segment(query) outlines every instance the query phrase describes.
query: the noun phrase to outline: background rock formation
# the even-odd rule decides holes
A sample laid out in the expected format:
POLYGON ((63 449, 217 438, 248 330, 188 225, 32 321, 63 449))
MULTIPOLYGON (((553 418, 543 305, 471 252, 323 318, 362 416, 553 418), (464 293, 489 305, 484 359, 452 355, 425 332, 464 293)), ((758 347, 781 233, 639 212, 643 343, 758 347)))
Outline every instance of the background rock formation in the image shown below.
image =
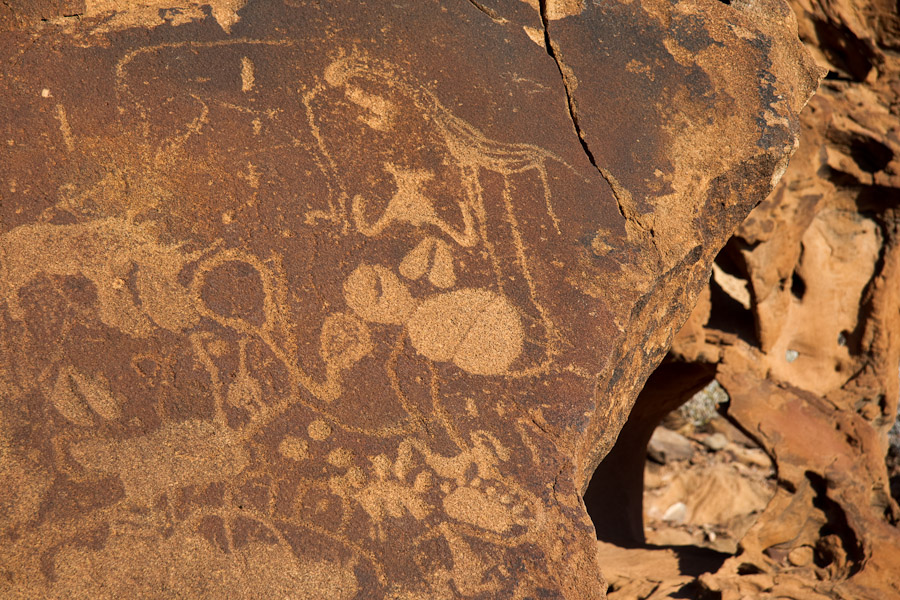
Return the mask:
MULTIPOLYGON (((698 579, 672 567, 668 579, 647 568, 648 576, 623 574, 617 598, 670 597, 683 587, 697 594, 720 593, 722 598, 891 598, 900 596, 900 535, 896 493, 891 497, 890 474, 885 465, 886 454, 896 461, 889 432, 897 417, 900 352, 898 209, 900 198, 900 18, 890 2, 793 2, 803 40, 829 72, 819 91, 801 115, 803 131, 799 150, 774 194, 752 212, 719 256, 715 275, 662 367, 652 376, 616 448, 598 472, 599 481, 624 481, 630 488, 627 528, 609 512, 595 511, 600 537, 623 545, 639 544, 643 537, 639 499, 643 466, 636 457, 661 418, 715 376, 731 398, 721 409, 729 420, 758 442, 775 463, 777 488, 773 498, 740 543, 737 555, 698 579), (656 580, 657 587, 638 584, 656 580)), ((643 560, 673 565, 672 551, 640 552, 643 560)), ((597 491, 595 502, 606 509, 617 504, 597 491)))
POLYGON ((404 2, 211 1, 207 4, 106 1, 76 5, 35 2, 2 18, 0 100, 0 588, 4 597, 273 597, 328 598, 602 598, 605 592, 592 524, 579 497, 598 461, 612 446, 640 387, 662 358, 707 280, 713 258, 750 209, 768 195, 796 146, 799 112, 818 83, 818 72, 796 37, 796 22, 783 1, 765 0, 731 6, 710 0, 678 2, 404 2))

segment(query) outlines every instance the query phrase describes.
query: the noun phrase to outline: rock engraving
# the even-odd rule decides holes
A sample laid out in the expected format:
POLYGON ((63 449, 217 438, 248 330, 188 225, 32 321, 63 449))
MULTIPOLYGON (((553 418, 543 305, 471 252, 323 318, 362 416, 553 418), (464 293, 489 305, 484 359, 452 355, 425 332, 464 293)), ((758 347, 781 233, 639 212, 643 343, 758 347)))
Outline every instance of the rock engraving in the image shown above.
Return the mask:
MULTIPOLYGON (((707 58, 694 64, 661 34, 647 36, 659 57, 641 56, 641 63, 666 65, 648 84, 610 59, 595 63, 611 74, 601 87, 580 65, 578 95, 573 95, 570 36, 596 30, 604 6, 567 2, 542 12, 526 2, 384 3, 226 1, 187 9, 95 3, 79 19, 49 21, 0 33, 9 70, 0 81, 0 473, 11 482, 0 490, 0 597, 110 597, 599 598, 604 594, 592 524, 579 497, 588 475, 619 430, 641 381, 662 356, 678 320, 685 318, 727 233, 769 189, 773 171, 791 154, 792 125, 814 77, 792 32, 718 3, 708 19, 671 35, 717 39, 740 69, 707 58), (684 99, 677 108, 651 107, 633 144, 613 135, 601 142, 579 128, 576 101, 634 120, 633 95, 684 99), (735 132, 705 169, 709 148, 690 152, 699 162, 662 160, 708 130, 735 132), (609 170, 590 148, 616 158, 609 170), (559 27, 564 48, 548 35, 559 27), (772 94, 757 94, 762 76, 772 94)), ((659 17, 634 4, 620 21, 655 27, 659 17)))

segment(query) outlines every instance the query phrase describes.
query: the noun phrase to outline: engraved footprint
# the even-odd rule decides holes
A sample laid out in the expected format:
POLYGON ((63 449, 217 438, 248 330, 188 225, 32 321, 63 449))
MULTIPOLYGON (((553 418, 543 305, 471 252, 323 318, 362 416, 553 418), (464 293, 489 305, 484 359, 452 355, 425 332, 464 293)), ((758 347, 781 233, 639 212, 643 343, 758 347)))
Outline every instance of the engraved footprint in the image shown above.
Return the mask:
POLYGON ((516 525, 526 525, 528 521, 526 505, 515 498, 511 494, 502 492, 475 477, 469 484, 457 487, 443 498, 443 507, 447 515, 454 519, 497 533, 504 533, 516 525))

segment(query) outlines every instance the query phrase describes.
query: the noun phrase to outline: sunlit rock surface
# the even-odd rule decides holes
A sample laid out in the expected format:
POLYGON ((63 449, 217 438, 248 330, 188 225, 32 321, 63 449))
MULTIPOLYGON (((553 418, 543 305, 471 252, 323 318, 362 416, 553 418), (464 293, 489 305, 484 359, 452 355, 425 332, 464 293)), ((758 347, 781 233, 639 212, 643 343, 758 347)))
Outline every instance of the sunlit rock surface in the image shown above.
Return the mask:
POLYGON ((796 22, 783 1, 730 6, 717 2, 312 2, 212 1, 204 5, 113 1, 2 7, 0 43, 0 437, 0 588, 4 597, 545 598, 602 598, 605 592, 593 526, 579 497, 597 463, 611 447, 644 380, 660 361, 709 276, 712 260, 752 207, 768 195, 796 146, 800 112, 820 75, 796 37, 796 22))
MULTIPOLYGON (((802 134, 799 149, 775 193, 751 213, 717 259, 712 280, 664 364, 652 377, 620 439, 632 443, 613 450, 599 472, 610 486, 618 472, 639 495, 642 464, 626 464, 634 443, 650 433, 658 419, 715 376, 731 398, 720 411, 767 452, 777 472, 775 493, 751 528, 740 538, 736 554, 721 565, 703 567, 708 574, 671 570, 672 550, 632 555, 605 544, 602 553, 622 563, 632 558, 659 565, 630 573, 619 567, 619 588, 610 598, 669 598, 688 588, 695 594, 721 594, 721 598, 867 599, 900 598, 900 476, 900 443, 896 437, 900 348, 898 244, 900 187, 900 72, 900 18, 894 5, 878 2, 794 2, 803 40, 829 74, 801 116, 802 134)), ((598 527, 624 543, 636 543, 635 528, 619 528, 625 506, 635 505, 633 492, 629 501, 609 502, 620 513, 598 520, 598 527)), ((742 502, 738 486, 721 501, 742 502)))

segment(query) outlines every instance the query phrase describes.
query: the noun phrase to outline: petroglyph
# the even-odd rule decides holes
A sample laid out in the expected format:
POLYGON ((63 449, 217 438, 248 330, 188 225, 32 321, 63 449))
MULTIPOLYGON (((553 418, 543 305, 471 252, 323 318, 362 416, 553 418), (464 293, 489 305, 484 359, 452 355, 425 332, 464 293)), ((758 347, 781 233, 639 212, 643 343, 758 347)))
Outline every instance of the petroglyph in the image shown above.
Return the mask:
POLYGON ((288 436, 283 439, 279 445, 279 452, 287 458, 297 461, 303 460, 309 458, 309 449, 308 442, 295 436, 288 436))
POLYGON ((121 418, 122 414, 120 403, 113 395, 106 383, 93 377, 80 373, 72 367, 64 367, 59 373, 50 395, 51 402, 58 411, 71 422, 84 426, 89 426, 93 424, 92 412, 108 420, 115 420, 121 418))
POLYGON ((428 236, 424 239, 407 254, 399 265, 399 271, 404 277, 414 280, 419 279, 427 273, 429 282, 439 288, 449 288, 454 286, 456 282, 456 277, 452 253, 447 243, 440 239, 428 236))
POLYGON ((254 73, 254 69, 252 61, 247 57, 242 57, 241 62, 241 90, 244 92, 248 92, 252 90, 255 82, 254 73))
POLYGON ((331 477, 328 488, 346 503, 353 499, 365 511, 372 523, 368 534, 374 540, 384 540, 390 520, 408 517, 427 522, 435 515, 445 515, 459 522, 461 527, 471 526, 485 533, 510 535, 516 526, 521 540, 527 539, 526 527, 534 524, 544 517, 537 498, 528 492, 504 482, 499 469, 500 463, 510 460, 510 454, 490 434, 480 432, 474 436, 474 445, 453 456, 444 456, 433 451, 419 440, 401 440, 394 461, 384 454, 371 457, 367 466, 361 466, 346 454, 342 460, 329 460, 332 464, 343 468, 343 473, 331 477), (435 491, 443 501, 435 504, 435 491))
POLYGON ((354 224, 361 233, 368 236, 377 236, 394 223, 409 223, 415 227, 434 226, 461 246, 473 246, 476 242, 475 225, 471 209, 467 206, 461 207, 465 229, 458 231, 438 216, 432 202, 420 191, 424 183, 433 178, 431 173, 400 168, 387 163, 384 170, 392 175, 396 184, 396 192, 389 202, 384 212, 375 222, 369 223, 365 222, 365 200, 360 196, 354 196, 352 203, 352 211, 354 224))
MULTIPOLYGON (((523 335, 520 319, 514 307, 504 298, 489 290, 475 289, 462 289, 430 296, 420 302, 414 299, 400 279, 385 267, 362 265, 353 272, 344 285, 345 297, 349 306, 363 319, 376 323, 406 325, 413 345, 420 353, 432 360, 440 362, 452 362, 470 374, 495 375, 505 373, 522 349, 523 335)), ((354 354, 354 362, 363 356, 361 346, 354 354)), ((407 272, 415 272, 409 261, 405 263, 407 272)), ((414 252, 422 250, 421 244, 414 252)))
MULTIPOLYGON (((443 543, 448 563, 428 573, 433 590, 485 593, 499 589, 480 566, 486 549, 537 543, 529 528, 546 519, 545 501, 500 474, 511 451, 488 431, 464 429, 447 408, 442 368, 466 376, 519 379, 548 371, 560 346, 554 325, 540 300, 518 226, 516 181, 530 181, 543 196, 546 236, 560 235, 550 195, 548 164, 571 168, 552 154, 534 145, 494 141, 450 112, 435 95, 392 66, 357 55, 333 61, 298 97, 307 113, 306 131, 290 131, 284 146, 318 169, 328 195, 300 199, 286 210, 309 209, 280 231, 283 251, 262 251, 250 241, 230 238, 227 229, 241 230, 246 208, 263 199, 272 176, 272 157, 248 153, 235 159, 232 176, 253 198, 213 213, 215 236, 180 237, 160 214, 161 203, 180 204, 184 199, 159 193, 151 176, 180 167, 172 157, 213 139, 223 115, 246 120, 247 135, 261 135, 277 122, 276 113, 190 91, 181 99, 191 107, 187 118, 170 126, 171 133, 140 146, 151 158, 148 179, 135 190, 117 173, 102 173, 83 189, 72 183, 61 187, 61 198, 36 221, 0 234, 0 314, 15 326, 50 317, 34 309, 31 286, 64 286, 70 278, 86 288, 85 314, 95 311, 93 341, 120 334, 142 386, 108 375, 105 360, 83 364, 64 347, 29 382, 15 368, 9 385, 38 391, 55 420, 66 425, 52 440, 57 470, 84 486, 122 487, 102 508, 85 509, 82 527, 111 527, 109 538, 93 550, 69 544, 74 529, 53 530, 42 523, 22 539, 24 545, 56 535, 61 549, 53 561, 59 595, 87 593, 85 581, 102 582, 111 596, 170 584, 189 595, 200 585, 191 565, 231 574, 215 584, 224 596, 237 589, 233 573, 245 573, 256 589, 301 597, 352 597, 362 568, 384 586, 388 567, 378 548, 391 542, 400 523, 417 522, 410 546, 443 543), (365 130, 393 136, 409 114, 420 115, 443 168, 388 160, 377 163, 386 185, 355 194, 338 168, 329 107, 335 96, 357 108, 353 122, 365 130), (327 540, 350 560, 309 560, 291 535, 327 540), (338 264, 316 263, 318 244, 346 244, 350 254, 338 264), (114 560, 141 552, 152 565, 178 563, 170 572, 114 560), (396 248, 377 256, 360 251, 370 244, 396 248), (443 453, 430 446, 438 435, 450 441, 443 453), (357 451, 374 442, 382 446, 371 456, 357 451), (486 173, 502 182, 489 188, 486 173)), ((202 53, 234 48, 236 65, 228 74, 230 90, 259 99, 269 91, 264 54, 297 42, 234 39, 216 42, 177 42, 129 51, 115 66, 119 102, 141 116, 152 108, 128 77, 159 53, 202 53)), ((30 484, 27 493, 0 494, 0 504, 20 506, 2 524, 25 522, 34 516, 53 477, 2 447, 5 471, 30 484)), ((78 155, 87 145, 59 103, 55 114, 66 151, 78 155)), ((418 587, 411 583, 393 585, 398 598, 418 587)), ((465 414, 480 414, 472 397, 465 400, 465 414)), ((4 396, 0 411, 12 410, 4 396)))
POLYGON ((136 224, 121 218, 111 217, 72 225, 37 224, 20 226, 0 237, 0 292, 5 300, 12 318, 22 320, 25 316, 19 301, 19 290, 40 274, 49 275, 80 275, 88 278, 96 288, 99 316, 107 325, 139 337, 147 336, 156 325, 176 332, 189 327, 197 321, 198 315, 185 288, 177 283, 177 275, 186 264, 201 257, 201 253, 185 254, 176 246, 159 243, 151 223, 136 224), (147 305, 137 306, 127 283, 132 279, 140 294, 147 299, 147 305))
POLYGON ((60 597, 72 598, 83 597, 110 599, 129 597, 161 598, 166 596, 248 598, 260 594, 267 597, 306 600, 325 598, 348 600, 356 595, 359 587, 351 563, 343 564, 332 561, 295 557, 287 543, 274 544, 255 541, 226 553, 203 537, 180 532, 168 539, 154 539, 138 534, 115 535, 100 552, 91 552, 81 548, 68 547, 55 557, 55 569, 59 582, 56 588, 60 597), (121 561, 120 556, 141 556, 140 561, 121 561))
POLYGON ((322 420, 317 419, 310 424, 308 428, 308 434, 313 440, 322 441, 328 439, 332 432, 332 427, 322 420))
MULTIPOLYGON (((350 2, 91 0, 78 17, 25 26, 4 11, 4 72, 0 154, 0 479, 11 480, 0 491, 0 597, 47 597, 596 598, 604 589, 594 558, 593 531, 578 490, 598 453, 609 447, 632 388, 660 357, 669 326, 690 304, 722 235, 765 190, 742 184, 784 157, 760 147, 759 121, 751 118, 709 170, 701 147, 685 162, 669 143, 698 123, 711 132, 723 113, 734 124, 765 100, 750 92, 775 63, 754 39, 761 30, 740 10, 726 16, 751 33, 734 43, 707 19, 676 29, 732 56, 753 55, 723 78, 716 60, 688 67, 655 50, 654 81, 623 67, 648 52, 640 43, 581 50, 570 39, 608 40, 590 32, 621 29, 625 42, 656 22, 616 28, 621 15, 643 19, 640 3, 597 6, 579 0, 480 7, 468 3, 372 2, 364 12, 350 2), (654 240, 679 266, 644 269, 639 290, 632 275, 654 244, 627 236, 631 222, 596 168, 609 161, 627 182, 641 213, 656 213, 654 240), (679 102, 632 110, 646 85, 679 102), (553 63, 546 52, 580 63, 577 68, 553 63)), ((777 76, 765 136, 791 141, 782 118, 805 101, 777 76)))
POLYGON ((385 267, 378 265, 373 266, 362 264, 354 270, 344 283, 344 296, 349 307, 362 318, 369 322, 388 324, 404 324, 416 308, 416 304, 408 289, 392 271, 385 267))
POLYGON ((417 309, 408 323, 409 334, 413 344, 419 352, 435 361, 451 361, 467 372, 485 375, 495 375, 504 373, 519 354, 522 348, 523 334, 518 314, 505 298, 487 290, 471 289, 462 289, 427 298, 417 309))
MULTIPOLYGON (((401 264, 400 273, 411 280, 422 276, 424 257, 435 248, 428 280, 436 287, 450 289, 459 277, 447 239, 460 249, 484 250, 489 258, 498 294, 507 298, 510 279, 522 279, 529 295, 519 310, 541 323, 544 358, 515 372, 505 371, 507 376, 525 376, 547 371, 560 347, 555 325, 539 297, 518 221, 516 199, 518 177, 532 178, 543 195, 552 233, 561 234, 551 197, 547 165, 556 163, 566 169, 572 168, 553 154, 533 145, 494 141, 449 111, 426 87, 409 85, 396 67, 356 54, 332 62, 324 72, 325 85, 320 84, 304 95, 311 131, 322 157, 319 163, 337 185, 338 197, 329 203, 329 211, 313 210, 306 215, 311 224, 326 219, 352 227, 365 236, 377 238, 399 233, 404 227, 423 232, 421 247, 415 247, 401 264), (380 135, 401 134, 409 125, 391 116, 399 112, 418 116, 416 136, 430 140, 435 152, 444 154, 445 173, 387 161, 381 165, 393 188, 388 199, 371 197, 371 192, 353 193, 345 183, 337 163, 348 164, 347 150, 333 145, 326 131, 330 127, 346 128, 348 112, 362 127, 380 135), (331 124, 326 113, 341 105, 324 101, 337 90, 347 107, 340 123, 331 124), (498 197, 489 198, 483 179, 485 172, 498 174, 503 184, 498 197), (503 206, 503 220, 498 223, 487 208, 489 202, 503 206), (514 273, 509 272, 507 253, 513 254, 514 273), (447 190, 445 177, 455 177, 452 191, 447 190), (440 244, 433 246, 429 240, 437 234, 440 244)), ((494 368, 479 372, 496 374, 504 369, 494 368)))
MULTIPOLYGON (((86 0, 84 8, 83 18, 106 17, 90 30, 90 34, 97 35, 138 26, 151 28, 165 24, 177 26, 201 20, 205 17, 201 4, 189 1, 174 3, 167 0, 143 0, 138 3, 130 3, 119 0, 86 0)), ((226 33, 230 33, 231 29, 240 19, 237 13, 245 4, 247 0, 207 0, 204 4, 208 5, 214 18, 226 33)), ((56 20, 60 25, 72 27, 71 18, 64 17, 56 20)))
POLYGON ((57 104, 56 108, 57 118, 59 122, 59 127, 66 149, 71 152, 75 150, 75 146, 70 126, 69 125, 65 110, 62 104, 57 104))
POLYGON ((173 487, 189 485, 201 485, 235 476, 247 466, 249 458, 232 430, 218 428, 209 422, 193 420, 166 426, 149 435, 124 441, 90 440, 73 444, 69 450, 74 459, 86 468, 110 472, 122 479, 128 499, 148 506, 158 494, 173 487))
POLYGON ((322 329, 321 344, 321 354, 329 369, 346 370, 351 368, 361 359, 371 353, 373 346, 368 329, 365 323, 352 315, 338 313, 327 317, 322 329))
POLYGON ((511 524, 508 508, 498 499, 492 498, 472 487, 458 487, 444 498, 443 506, 448 516, 458 520, 470 523, 478 527, 500 533, 507 531, 511 524))
POLYGON ((247 367, 247 340, 241 340, 239 347, 239 367, 236 375, 228 388, 226 400, 231 406, 242 408, 250 412, 256 412, 263 409, 263 394, 259 381, 250 374, 247 367))

